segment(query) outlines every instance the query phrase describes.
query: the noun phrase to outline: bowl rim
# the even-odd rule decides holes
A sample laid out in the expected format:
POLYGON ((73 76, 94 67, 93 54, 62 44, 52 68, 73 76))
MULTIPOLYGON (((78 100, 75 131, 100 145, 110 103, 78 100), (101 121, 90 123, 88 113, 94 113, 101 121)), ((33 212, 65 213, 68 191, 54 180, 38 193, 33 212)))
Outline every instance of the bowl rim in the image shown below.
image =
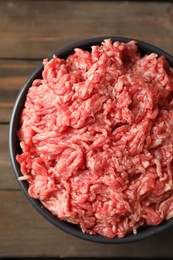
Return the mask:
MULTIPOLYGON (((143 230, 136 234, 131 233, 122 238, 117 237, 110 239, 100 235, 92 235, 88 233, 83 233, 80 228, 76 225, 61 220, 57 217, 53 215, 50 211, 45 208, 39 200, 31 198, 28 193, 28 185, 27 181, 19 181, 17 177, 22 176, 19 165, 16 159, 17 152, 19 148, 19 143, 16 132, 18 128, 18 124, 20 116, 25 100, 27 92, 32 83, 35 78, 40 78, 43 69, 43 65, 40 65, 32 72, 23 86, 19 92, 14 105, 11 115, 9 126, 9 150, 11 165, 13 169, 14 174, 21 189, 29 201, 36 210, 47 220, 55 226, 61 230, 69 234, 79 238, 93 242, 108 244, 119 244, 133 242, 142 240, 148 238, 161 232, 173 226, 173 219, 168 220, 164 222, 157 226, 149 226, 141 228, 143 230)), ((165 56, 171 67, 173 67, 173 58, 170 54, 159 48, 151 44, 137 39, 118 36, 104 36, 100 37, 96 37, 74 42, 59 50, 55 52, 55 55, 61 58, 65 58, 74 52, 75 48, 87 49, 91 47, 88 46, 96 45, 100 45, 104 39, 111 39, 113 42, 118 41, 127 43, 128 42, 134 40, 139 48, 140 51, 143 50, 148 54, 153 52, 158 54, 158 56, 165 56)), ((49 59, 53 58, 51 56, 49 59)))

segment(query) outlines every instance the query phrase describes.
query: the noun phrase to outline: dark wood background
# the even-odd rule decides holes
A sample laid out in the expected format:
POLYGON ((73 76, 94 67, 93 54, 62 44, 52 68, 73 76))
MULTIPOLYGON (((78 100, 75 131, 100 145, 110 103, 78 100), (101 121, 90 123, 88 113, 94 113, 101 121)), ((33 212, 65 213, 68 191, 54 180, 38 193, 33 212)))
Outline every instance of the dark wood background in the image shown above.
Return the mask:
POLYGON ((96 244, 78 239, 70 236, 58 230, 39 215, 28 202, 19 188, 12 171, 9 159, 8 148, 8 127, 12 108, 18 93, 29 75, 40 63, 44 57, 50 56, 57 50, 74 41, 92 37, 113 35, 130 37, 149 42, 173 54, 173 4, 169 1, 140 1, 55 1, 41 0, 29 1, 1 0, 0 3, 0 257, 116 257, 173 257, 173 228, 160 234, 155 237, 139 242, 125 245, 106 245, 96 244))

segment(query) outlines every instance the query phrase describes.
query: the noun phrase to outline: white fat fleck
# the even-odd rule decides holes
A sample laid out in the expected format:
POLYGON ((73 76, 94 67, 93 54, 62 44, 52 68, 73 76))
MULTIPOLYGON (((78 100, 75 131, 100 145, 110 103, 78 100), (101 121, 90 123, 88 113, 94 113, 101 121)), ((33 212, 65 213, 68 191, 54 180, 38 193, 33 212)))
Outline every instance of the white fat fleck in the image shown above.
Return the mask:
POLYGON ((171 190, 172 189, 172 185, 168 183, 166 184, 165 185, 165 189, 164 190, 165 192, 171 190))
POLYGON ((66 87, 69 87, 70 86, 70 82, 68 81, 66 81, 65 84, 66 87))
POLYGON ((158 138, 160 139, 156 139, 153 144, 152 147, 156 147, 160 145, 162 143, 162 139, 158 138))
POLYGON ((20 181, 27 180, 29 179, 29 175, 24 175, 26 176, 22 176, 18 177, 19 182, 20 181))
POLYGON ((133 234, 136 235, 137 233, 137 229, 133 229, 133 234))
POLYGON ((169 212, 166 218, 167 220, 172 218, 173 216, 173 210, 169 212))
POLYGON ((170 152, 166 152, 166 156, 169 157, 171 156, 171 153, 170 152))
POLYGON ((112 228, 113 233, 117 232, 116 231, 116 225, 113 225, 112 228))
POLYGON ((89 113, 91 109, 91 99, 89 99, 86 101, 85 108, 88 113, 89 113))
POLYGON ((142 164, 145 169, 151 164, 147 161, 143 161, 142 164))

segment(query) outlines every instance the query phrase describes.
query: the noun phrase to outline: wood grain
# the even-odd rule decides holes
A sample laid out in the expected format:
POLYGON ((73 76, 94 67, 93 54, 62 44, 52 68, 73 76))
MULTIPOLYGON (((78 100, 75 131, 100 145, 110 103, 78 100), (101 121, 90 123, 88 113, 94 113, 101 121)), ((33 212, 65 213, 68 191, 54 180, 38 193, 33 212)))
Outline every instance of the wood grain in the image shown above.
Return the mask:
POLYGON ((5 123, 9 122, 13 106, 19 92, 31 73, 37 68, 42 61, 41 60, 37 61, 25 60, 0 60, 0 113, 0 123, 5 122, 5 123))
MULTIPOLYGON (((0 124, 0 136, 1 134, 0 143, 0 173, 1 171, 0 178, 0 190, 15 190, 19 189, 19 186, 14 176, 11 165, 9 157, 8 140, 8 125, 6 125, 2 124, 1 126, 0 124)), ((0 222, 1 224, 1 220, 0 222)))
POLYGON ((13 0, 9 1, 5 1, 1 0, 0 17, 1 17, 0 30, 1 39, 0 44, 0 58, 4 57, 15 58, 41 58, 49 56, 57 50, 74 41, 92 37, 108 35, 115 35, 131 37, 147 41, 156 45, 172 53, 173 53, 173 46, 172 42, 173 36, 172 4, 166 2, 153 2, 147 1, 147 3, 142 2, 120 1, 17 1, 13 0))
MULTIPOLYGON (((14 102, 2 102, 4 101, 0 102, 0 122, 1 124, 5 123, 5 124, 9 122, 10 120, 11 115, 14 104, 14 102)), ((17 95, 17 94, 16 94, 16 96, 13 97, 14 100, 17 95)))

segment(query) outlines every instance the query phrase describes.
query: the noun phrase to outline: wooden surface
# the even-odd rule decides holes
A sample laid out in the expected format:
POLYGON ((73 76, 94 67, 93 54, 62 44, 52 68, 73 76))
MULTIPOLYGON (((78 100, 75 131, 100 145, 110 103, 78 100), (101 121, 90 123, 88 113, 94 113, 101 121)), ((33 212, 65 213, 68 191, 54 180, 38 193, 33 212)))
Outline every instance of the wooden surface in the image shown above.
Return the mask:
POLYGON ((39 215, 23 195, 13 174, 9 160, 8 149, 8 125, 13 105, 18 93, 28 76, 38 65, 43 58, 51 55, 57 50, 74 41, 97 36, 116 35, 136 38, 149 42, 173 54, 173 3, 165 1, 161 2, 104 1, 50 1, 46 0, 42 1, 18 1, 10 0, 5 1, 1 0, 0 3, 0 257, 31 256, 38 257, 122 257, 173 257, 172 242, 173 232, 173 228, 157 236, 140 242, 123 245, 100 245, 74 238, 58 230, 39 215))

